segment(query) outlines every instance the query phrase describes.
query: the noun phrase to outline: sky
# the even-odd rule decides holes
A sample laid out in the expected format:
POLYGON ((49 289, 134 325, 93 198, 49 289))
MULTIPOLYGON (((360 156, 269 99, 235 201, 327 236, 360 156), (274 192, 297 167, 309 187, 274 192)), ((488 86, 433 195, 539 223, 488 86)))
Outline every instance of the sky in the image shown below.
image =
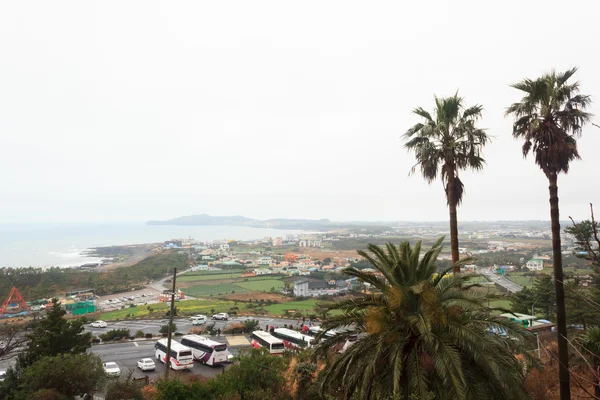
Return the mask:
MULTIPOLYGON (((459 220, 549 220, 547 180, 531 158, 523 160, 520 142, 511 137, 512 119, 504 117, 504 108, 521 97, 509 84, 550 71, 577 67, 582 90, 596 101, 589 110, 600 117, 600 56, 598 49, 600 4, 588 0, 568 2, 551 0, 486 2, 471 0, 402 2, 322 1, 193 1, 163 2, 145 1, 46 1, 0 2, 0 223, 145 221, 193 214, 240 215, 256 218, 328 218, 334 220, 447 220, 448 212, 441 181, 429 185, 417 175, 408 176, 415 158, 403 148, 402 134, 419 119, 410 112, 418 105, 431 110, 434 96, 450 96, 458 90, 468 104, 483 104, 484 114, 480 124, 494 139, 484 150, 487 165, 482 172, 460 174, 467 191, 458 212, 459 220)), ((597 154, 600 144, 600 128, 586 127, 578 144, 582 160, 573 163, 569 175, 559 177, 561 217, 587 218, 591 201, 600 205, 597 154)))

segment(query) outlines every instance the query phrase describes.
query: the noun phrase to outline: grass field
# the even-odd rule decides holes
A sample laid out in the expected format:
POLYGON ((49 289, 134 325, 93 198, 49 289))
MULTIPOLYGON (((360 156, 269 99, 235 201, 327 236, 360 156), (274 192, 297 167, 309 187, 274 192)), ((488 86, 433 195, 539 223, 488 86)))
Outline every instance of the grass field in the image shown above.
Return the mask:
POLYGON ((490 301, 490 307, 499 307, 507 309, 511 309, 510 308, 511 305, 510 300, 502 299, 498 299, 500 300, 496 300, 490 301))
POLYGON ((246 282, 235 283, 235 285, 247 290, 248 291, 270 291, 274 287, 278 290, 284 287, 283 281, 274 279, 258 280, 253 279, 246 282))
POLYGON ((241 277, 242 273, 229 273, 225 274, 213 274, 193 275, 185 274, 177 278, 177 282, 192 282, 201 281, 218 280, 235 279, 241 277))
POLYGON ((285 310, 295 310, 298 312, 312 312, 317 302, 317 299, 308 299, 310 300, 296 301, 278 304, 274 304, 263 308, 269 312, 276 315, 281 315, 285 314, 285 310))
MULTIPOLYGON (((184 300, 176 303, 176 307, 180 310, 178 315, 210 314, 212 308, 217 312, 226 312, 235 304, 230 301, 214 300, 216 301, 196 300, 184 300)), ((106 321, 129 318, 140 317, 145 317, 164 316, 168 308, 168 303, 156 303, 149 306, 154 310, 152 313, 148 310, 148 306, 138 306, 109 312, 100 315, 99 318, 106 321)))
POLYGON ((512 273, 506 278, 513 282, 517 284, 525 287, 529 287, 533 286, 532 280, 531 277, 529 277, 521 275, 517 275, 513 273, 512 273))
POLYGON ((235 293, 243 293, 248 292, 248 290, 233 283, 227 283, 223 284, 199 285, 182 289, 185 295, 189 295, 195 297, 204 297, 212 295, 214 296, 235 293))

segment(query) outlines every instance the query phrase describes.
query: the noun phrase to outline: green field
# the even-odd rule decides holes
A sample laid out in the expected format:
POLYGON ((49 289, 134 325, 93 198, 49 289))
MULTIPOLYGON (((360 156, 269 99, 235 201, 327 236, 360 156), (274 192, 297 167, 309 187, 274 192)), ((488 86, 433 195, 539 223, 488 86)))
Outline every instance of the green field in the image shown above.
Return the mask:
POLYGON ((532 279, 532 277, 529 277, 521 275, 517 275, 514 273, 512 273, 506 278, 513 282, 517 284, 525 287, 529 287, 533 286, 532 279))
MULTIPOLYGON (((227 312, 234 304, 234 302, 217 300, 213 301, 199 300, 185 300, 175 303, 180 315, 205 314, 210 314, 212 308, 217 312, 227 312)), ((140 317, 145 317, 164 316, 168 308, 168 303, 159 303, 150 305, 153 310, 152 314, 148 309, 148 306, 140 306, 122 309, 101 314, 100 319, 107 321, 129 318, 140 317)))
POLYGON ((282 289, 284 285, 282 281, 274 279, 269 279, 261 280, 251 279, 250 281, 237 283, 235 285, 240 287, 249 291, 270 291, 274 286, 276 290, 282 289))
POLYGON ((248 292, 248 290, 233 283, 227 283, 223 284, 199 285, 182 289, 185 295, 189 295, 195 297, 204 297, 212 295, 214 296, 235 293, 243 293, 248 292))
POLYGON ((286 310, 294 310, 297 312, 313 312, 314 307, 317 303, 317 299, 308 299, 310 300, 296 301, 279 304, 274 304, 263 308, 269 312, 276 315, 284 315, 286 310))
POLYGON ((498 299, 500 300, 496 300, 490 301, 490 307, 497 307, 501 308, 510 309, 511 305, 510 300, 502 299, 498 299))
POLYGON ((229 273, 225 274, 207 274, 197 275, 185 274, 177 278, 177 282, 192 282, 199 281, 218 280, 235 279, 241 277, 242 273, 229 273))

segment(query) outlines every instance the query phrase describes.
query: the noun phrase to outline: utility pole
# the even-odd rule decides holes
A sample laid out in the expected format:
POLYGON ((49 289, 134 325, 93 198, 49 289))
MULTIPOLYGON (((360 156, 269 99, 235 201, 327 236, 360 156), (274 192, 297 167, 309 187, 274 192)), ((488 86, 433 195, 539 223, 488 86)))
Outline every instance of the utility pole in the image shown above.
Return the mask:
POLYGON ((173 323, 174 311, 175 292, 176 284, 176 278, 177 268, 174 268, 173 274, 172 285, 172 290, 170 308, 168 328, 167 349, 167 353, 165 359, 165 379, 168 380, 169 376, 170 369, 171 347, 171 337, 172 333, 171 331, 173 323))

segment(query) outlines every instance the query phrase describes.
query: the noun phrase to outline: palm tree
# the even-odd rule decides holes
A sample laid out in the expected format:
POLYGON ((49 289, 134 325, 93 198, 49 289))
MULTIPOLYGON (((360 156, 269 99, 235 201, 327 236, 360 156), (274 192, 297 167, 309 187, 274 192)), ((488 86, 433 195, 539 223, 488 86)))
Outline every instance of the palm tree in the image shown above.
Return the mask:
POLYGON ((459 97, 458 93, 451 97, 445 98, 435 98, 435 107, 433 115, 421 107, 416 108, 413 112, 423 118, 423 122, 413 126, 403 135, 407 141, 404 146, 415 153, 417 162, 410 172, 414 173, 419 168, 425 180, 429 183, 433 182, 439 174, 443 182, 450 214, 450 231, 452 262, 455 274, 460 272, 457 215, 457 206, 461 203, 464 192, 464 185, 459 176, 459 170, 469 168, 475 170, 482 169, 485 161, 481 156, 482 147, 488 142, 489 138, 484 129, 477 128, 475 124, 481 116, 483 107, 479 105, 466 108, 463 103, 463 98, 459 97))
POLYGON ((562 73, 551 72, 536 79, 525 79, 511 86, 523 92, 522 101, 512 104, 506 111, 506 115, 512 115, 516 118, 513 127, 513 137, 524 140, 522 151, 525 158, 531 151, 535 157, 535 161, 549 180, 550 209, 552 237, 554 280, 556 295, 556 306, 559 358, 560 398, 565 400, 570 398, 568 361, 568 348, 565 311, 561 247, 557 177, 560 172, 567 174, 571 160, 580 159, 576 139, 581 133, 583 126, 591 119, 591 114, 584 111, 591 102, 589 96, 579 94, 579 82, 566 83, 578 69, 573 68, 562 73))
POLYGON ((369 252, 358 251, 377 270, 376 274, 349 267, 343 272, 373 286, 373 293, 350 297, 327 305, 333 316, 323 323, 324 330, 336 329, 339 333, 329 338, 321 333, 315 354, 318 358, 330 354, 330 349, 338 347, 351 335, 358 335, 358 340, 342 354, 333 359, 323 372, 321 391, 342 391, 345 398, 378 399, 527 399, 522 368, 510 349, 524 329, 506 319, 491 315, 483 294, 466 283, 466 276, 450 274, 451 268, 439 273, 435 265, 442 248, 442 236, 421 258, 421 241, 413 247, 406 241, 397 247, 390 243, 383 249, 372 244, 368 248, 369 252), (504 333, 511 333, 511 339, 507 339, 504 333))

